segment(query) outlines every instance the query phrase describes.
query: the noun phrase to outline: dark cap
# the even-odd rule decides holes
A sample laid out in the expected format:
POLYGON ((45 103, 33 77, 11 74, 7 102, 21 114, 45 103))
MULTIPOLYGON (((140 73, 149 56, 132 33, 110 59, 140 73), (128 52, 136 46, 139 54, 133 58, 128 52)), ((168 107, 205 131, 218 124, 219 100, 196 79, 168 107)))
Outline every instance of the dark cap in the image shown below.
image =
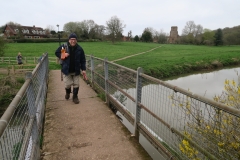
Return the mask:
POLYGON ((69 39, 73 38, 77 39, 77 35, 75 33, 71 33, 69 36, 69 39))

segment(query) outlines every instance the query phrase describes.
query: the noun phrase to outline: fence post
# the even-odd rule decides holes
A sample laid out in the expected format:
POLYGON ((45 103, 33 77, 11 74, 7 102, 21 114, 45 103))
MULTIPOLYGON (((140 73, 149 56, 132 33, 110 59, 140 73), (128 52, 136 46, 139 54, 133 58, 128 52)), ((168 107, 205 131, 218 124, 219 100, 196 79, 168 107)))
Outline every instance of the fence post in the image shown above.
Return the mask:
POLYGON ((94 85, 94 59, 92 55, 90 56, 91 64, 91 81, 93 87, 94 85))
POLYGON ((135 100, 136 106, 135 115, 134 128, 134 132, 133 134, 137 139, 139 142, 139 132, 137 128, 137 124, 140 122, 141 116, 140 118, 141 114, 141 109, 138 104, 139 103, 141 103, 142 89, 142 83, 141 76, 140 76, 142 72, 142 68, 140 67, 139 66, 137 70, 136 85, 136 95, 135 100))
POLYGON ((9 61, 9 65, 11 61, 10 62, 10 57, 8 57, 9 61))
POLYGON ((107 58, 105 58, 104 61, 104 68, 105 82, 105 95, 106 103, 109 104, 109 101, 107 97, 108 95, 109 90, 108 89, 108 81, 107 83, 108 79, 108 67, 107 58))
POLYGON ((15 74, 15 69, 13 64, 12 67, 12 73, 15 74))

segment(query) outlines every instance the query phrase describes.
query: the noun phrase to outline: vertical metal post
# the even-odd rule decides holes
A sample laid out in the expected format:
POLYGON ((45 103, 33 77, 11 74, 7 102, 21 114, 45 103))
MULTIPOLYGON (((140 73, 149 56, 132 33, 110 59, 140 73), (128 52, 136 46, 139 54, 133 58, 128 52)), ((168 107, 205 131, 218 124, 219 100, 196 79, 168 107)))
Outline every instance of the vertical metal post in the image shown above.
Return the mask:
POLYGON ((93 87, 94 85, 94 59, 92 55, 90 57, 91 63, 90 61, 91 65, 91 81, 93 87))
POLYGON ((137 128, 137 124, 140 122, 141 116, 140 118, 141 114, 141 109, 138 104, 139 103, 141 103, 142 89, 142 81, 140 76, 142 72, 142 68, 140 67, 139 66, 137 70, 136 85, 136 98, 135 96, 136 103, 135 101, 136 105, 135 116, 134 127, 134 131, 133 135, 138 139, 139 142, 139 132, 137 128))
POLYGON ((107 83, 108 77, 108 67, 107 58, 105 58, 104 61, 104 68, 105 82, 105 95, 106 103, 109 104, 109 101, 107 97, 108 95, 109 90, 108 85, 108 81, 107 83))
POLYGON ((61 46, 60 39, 59 29, 59 25, 58 24, 56 25, 58 28, 58 34, 59 46, 61 46))

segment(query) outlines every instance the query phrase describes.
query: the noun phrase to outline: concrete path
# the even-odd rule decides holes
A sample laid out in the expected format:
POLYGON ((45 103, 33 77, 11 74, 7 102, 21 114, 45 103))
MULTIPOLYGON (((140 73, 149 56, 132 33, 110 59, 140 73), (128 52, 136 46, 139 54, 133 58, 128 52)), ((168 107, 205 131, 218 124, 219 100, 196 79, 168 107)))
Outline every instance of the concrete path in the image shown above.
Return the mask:
POLYGON ((131 134, 119 120, 116 116, 102 100, 96 94, 89 85, 87 85, 81 78, 80 85, 80 91, 79 96, 80 100, 80 104, 73 104, 72 99, 68 100, 64 100, 65 92, 64 85, 60 78, 60 70, 51 70, 49 74, 49 81, 47 99, 45 116, 44 137, 43 141, 42 158, 44 160, 112 160, 150 160, 151 158, 136 140, 131 135, 131 134))

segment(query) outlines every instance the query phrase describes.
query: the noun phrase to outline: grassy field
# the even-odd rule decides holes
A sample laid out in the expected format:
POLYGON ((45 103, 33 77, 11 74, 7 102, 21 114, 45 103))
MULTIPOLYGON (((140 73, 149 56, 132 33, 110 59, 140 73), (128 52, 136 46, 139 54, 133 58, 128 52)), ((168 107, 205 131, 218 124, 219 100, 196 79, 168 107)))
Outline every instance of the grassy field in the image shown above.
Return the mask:
MULTIPOLYGON (((86 55, 92 55, 99 58, 106 58, 110 61, 139 53, 148 51, 154 48, 159 47, 159 48, 147 53, 135 56, 115 62, 119 64, 136 70, 138 67, 142 67, 145 73, 153 76, 159 78, 164 78, 173 76, 181 74, 190 73, 195 71, 204 70, 210 70, 215 69, 220 67, 224 67, 236 65, 240 64, 240 46, 223 46, 219 47, 211 46, 178 45, 149 43, 133 42, 123 42, 115 44, 114 45, 109 42, 81 42, 80 44, 83 48, 86 55)), ((59 45, 58 43, 9 43, 7 47, 5 55, 6 57, 11 56, 16 56, 19 51, 23 54, 22 55, 27 57, 32 56, 41 56, 41 53, 48 52, 50 57, 55 57, 55 51, 59 45)), ((51 65, 49 69, 55 69, 59 67, 56 65, 51 65)))

